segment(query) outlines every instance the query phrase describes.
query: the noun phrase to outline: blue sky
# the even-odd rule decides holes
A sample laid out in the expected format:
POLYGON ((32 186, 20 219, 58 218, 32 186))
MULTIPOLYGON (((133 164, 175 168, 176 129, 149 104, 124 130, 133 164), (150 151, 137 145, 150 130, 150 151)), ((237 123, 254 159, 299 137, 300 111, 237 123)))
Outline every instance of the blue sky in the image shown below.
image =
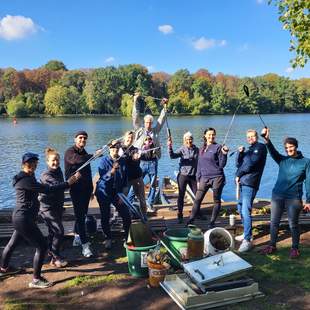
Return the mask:
POLYGON ((0 68, 12 67, 19 69, 39 67, 52 59, 62 60, 69 69, 104 67, 111 64, 115 66, 132 63, 139 63, 149 68, 150 72, 161 71, 172 73, 181 68, 186 68, 193 72, 204 67, 214 74, 218 72, 241 76, 255 76, 272 72, 293 78, 310 77, 310 63, 303 69, 292 71, 289 61, 293 55, 289 51, 289 33, 283 29, 278 17, 276 7, 267 5, 267 0, 143 0, 115 0, 111 1, 99 0, 43 0, 0 0, 0 68))

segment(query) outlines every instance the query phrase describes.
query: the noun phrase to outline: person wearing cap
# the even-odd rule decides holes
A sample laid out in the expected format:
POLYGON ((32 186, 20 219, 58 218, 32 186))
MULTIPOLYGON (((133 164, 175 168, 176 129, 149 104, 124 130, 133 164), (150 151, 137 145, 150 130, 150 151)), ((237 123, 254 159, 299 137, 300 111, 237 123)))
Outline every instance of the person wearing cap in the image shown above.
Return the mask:
POLYGON ((169 155, 171 159, 175 159, 180 158, 179 165, 179 172, 177 177, 178 189, 179 193, 177 202, 178 206, 178 219, 179 223, 183 223, 183 216, 184 198, 186 191, 187 184, 190 188, 195 196, 197 189, 196 175, 199 151, 199 148, 193 144, 193 135, 188 130, 183 136, 183 145, 175 153, 173 150, 172 143, 172 139, 168 137, 168 141, 167 143, 168 147, 169 155))
POLYGON ((140 93, 136 92, 134 96, 134 100, 132 114, 133 126, 136 132, 134 144, 138 149, 142 149, 143 144, 144 145, 147 138, 151 139, 153 143, 154 147, 158 147, 154 153, 150 156, 145 159, 141 159, 141 166, 143 175, 143 179, 147 174, 151 175, 150 188, 147 201, 148 211, 154 212, 153 204, 155 200, 156 186, 156 182, 158 171, 158 161, 161 157, 161 153, 159 137, 160 132, 163 126, 166 119, 166 108, 168 101, 166 98, 163 98, 161 102, 164 107, 163 108, 158 118, 155 126, 153 127, 153 115, 145 115, 144 120, 144 124, 145 125, 141 126, 140 114, 140 105, 139 101, 140 93))
POLYGON ((147 209, 145 198, 145 192, 143 180, 142 175, 142 170, 140 166, 140 161, 141 153, 137 148, 132 145, 134 140, 135 135, 134 131, 127 131, 124 136, 124 140, 121 146, 119 154, 120 156, 124 157, 126 165, 127 173, 128 177, 128 181, 127 185, 124 190, 125 194, 128 194, 129 189, 132 187, 134 195, 138 198, 140 205, 140 210, 142 214, 146 215, 147 209))
POLYGON ((292 246, 290 250, 289 257, 293 259, 300 257, 299 244, 300 239, 299 224, 299 217, 300 213, 303 208, 303 204, 302 200, 303 194, 303 184, 305 184, 306 194, 306 203, 304 207, 307 210, 310 206, 310 159, 304 157, 298 149, 298 141, 292 137, 285 138, 284 145, 286 156, 279 153, 270 140, 270 132, 269 128, 263 128, 262 135, 264 137, 268 151, 273 159, 279 166, 279 170, 276 183, 272 191, 271 210, 270 233, 270 242, 268 246, 264 248, 261 252, 266 255, 274 253, 277 249, 276 246, 280 221, 285 209, 287 212, 289 225, 292 237, 292 246))
POLYGON ((258 134, 256 130, 250 129, 246 133, 247 142, 250 146, 246 151, 244 146, 239 146, 236 157, 236 166, 237 168, 235 180, 236 184, 240 186, 240 195, 237 208, 242 220, 244 230, 243 234, 235 237, 235 240, 242 242, 238 250, 240 252, 244 252, 249 251, 252 247, 252 220, 251 213, 254 199, 258 190, 265 165, 267 156, 267 151, 266 146, 262 143, 258 142, 258 134))
POLYGON ((120 143, 117 141, 112 141, 109 145, 109 155, 101 157, 98 169, 99 174, 99 178, 96 185, 95 194, 100 207, 101 217, 101 226, 106 238, 104 243, 106 250, 111 249, 112 243, 112 236, 110 226, 111 203, 113 204, 122 218, 125 235, 126 240, 127 238, 131 221, 131 219, 128 207, 121 200, 117 194, 122 192, 127 183, 127 175, 126 162, 125 158, 119 156, 120 143))
POLYGON ((4 249, 2 254, 0 268, 0 276, 9 274, 14 271, 10 269, 9 262, 12 254, 17 245, 22 239, 26 241, 36 249, 33 261, 33 280, 29 283, 29 287, 34 288, 46 288, 52 285, 52 283, 47 281, 44 277, 41 276, 41 271, 44 259, 47 249, 47 244, 45 238, 42 234, 36 223, 37 218, 40 205, 38 198, 38 193, 43 193, 47 194, 68 188, 74 184, 79 179, 79 173, 72 176, 65 182, 59 183, 56 185, 50 185, 37 182, 34 174, 38 163, 39 158, 37 154, 28 152, 23 155, 22 160, 22 169, 13 179, 13 183, 16 193, 16 205, 13 212, 12 219, 14 231, 8 243, 4 249))
MULTIPOLYGON (((82 246, 82 253, 84 257, 91 257, 93 254, 90 248, 90 244, 87 237, 85 223, 89 202, 92 196, 93 190, 92 174, 90 165, 88 165, 80 170, 81 178, 70 189, 70 193, 76 220, 75 223, 75 235, 73 243, 73 246, 82 246)), ((75 144, 66 150, 64 157, 65 177, 67 179, 80 167, 94 155, 88 154, 85 148, 88 136, 87 132, 83 131, 76 132, 74 140, 75 144)), ((102 150, 97 150, 95 155, 99 154, 102 150)))

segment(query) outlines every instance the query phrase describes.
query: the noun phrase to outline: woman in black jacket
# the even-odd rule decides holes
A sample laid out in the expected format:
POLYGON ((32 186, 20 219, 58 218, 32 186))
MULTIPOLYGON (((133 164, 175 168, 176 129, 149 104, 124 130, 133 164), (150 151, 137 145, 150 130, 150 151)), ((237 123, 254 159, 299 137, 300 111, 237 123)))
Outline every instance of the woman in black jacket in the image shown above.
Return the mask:
POLYGON ((37 167, 39 157, 37 154, 31 153, 25 153, 22 158, 22 171, 13 178, 13 183, 16 193, 16 205, 13 212, 12 219, 14 231, 2 254, 0 272, 0 276, 10 273, 9 263, 12 253, 19 242, 23 239, 36 248, 33 263, 33 280, 29 283, 29 287, 34 288, 45 288, 53 285, 40 275, 47 247, 46 241, 40 230, 36 224, 36 221, 39 209, 38 193, 48 193, 59 190, 63 190, 67 188, 77 181, 79 175, 77 174, 69 178, 68 181, 52 186, 37 182, 34 173, 37 167))
MULTIPOLYGON (((64 267, 68 264, 60 255, 60 248, 64 233, 64 228, 62 222, 62 217, 64 209, 63 207, 64 201, 64 189, 60 189, 49 193, 42 193, 39 195, 40 207, 40 214, 48 228, 48 255, 51 256, 51 265, 59 268, 64 267)), ((56 185, 64 182, 64 178, 63 173, 59 165, 60 159, 60 155, 55 149, 47 148, 45 152, 48 169, 41 174, 40 180, 42 184, 52 185, 56 185)))

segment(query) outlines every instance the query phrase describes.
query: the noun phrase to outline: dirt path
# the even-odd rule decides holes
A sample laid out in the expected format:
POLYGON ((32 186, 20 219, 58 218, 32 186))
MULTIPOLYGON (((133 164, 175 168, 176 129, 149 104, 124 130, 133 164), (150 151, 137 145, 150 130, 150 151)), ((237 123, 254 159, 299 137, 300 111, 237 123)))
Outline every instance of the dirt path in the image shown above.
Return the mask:
MULTIPOLYGON (((64 253, 65 257, 70 258, 70 266, 64 270, 54 269, 47 264, 43 267, 45 277, 56 284, 52 287, 44 290, 28 289, 28 284, 31 280, 31 264, 33 249, 29 247, 18 247, 12 260, 12 264, 16 266, 21 265, 26 267, 26 273, 17 275, 0 281, 0 308, 8 307, 9 301, 24 305, 21 309, 130 309, 152 309, 157 310, 166 309, 173 310, 178 308, 171 298, 160 288, 156 289, 147 288, 147 279, 138 279, 131 277, 128 273, 126 254, 121 240, 116 241, 112 251, 106 252, 102 244, 102 240, 96 240, 95 248, 97 254, 95 259, 82 259, 80 253, 80 249, 71 247, 71 239, 66 239, 64 253), (68 281, 82 275, 107 275, 110 274, 119 276, 118 280, 113 280, 93 286, 82 287, 76 286, 66 290, 68 281)), ((307 291, 298 287, 298 285, 277 284, 268 281, 259 283, 266 295, 264 304, 258 300, 234 306, 228 309, 266 309, 266 304, 274 305, 269 309, 310 309, 310 296, 307 291)), ((310 232, 305 232, 301 238, 303 246, 310 246, 310 232)), ((268 234, 255 240, 257 247, 267 242, 269 238, 268 234)), ((279 246, 287 246, 291 243, 284 234, 279 246)), ((3 241, 0 245, 3 249, 3 241)))

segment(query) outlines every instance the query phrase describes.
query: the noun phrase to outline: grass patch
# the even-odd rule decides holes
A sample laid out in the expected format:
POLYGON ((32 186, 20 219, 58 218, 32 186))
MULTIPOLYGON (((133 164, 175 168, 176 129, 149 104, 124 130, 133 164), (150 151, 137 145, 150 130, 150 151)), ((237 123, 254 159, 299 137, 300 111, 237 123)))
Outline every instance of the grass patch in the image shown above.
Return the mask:
POLYGON ((117 263, 121 263, 119 264, 124 263, 128 263, 128 259, 127 256, 123 256, 125 257, 120 257, 115 259, 116 264, 117 263))
POLYGON ((26 301, 10 299, 5 300, 3 307, 4 306, 3 310, 53 310, 57 309, 57 306, 52 304, 41 302, 35 301, 37 302, 26 301))
POLYGON ((78 276, 66 282, 64 287, 58 290, 56 293, 57 296, 63 296, 68 294, 70 288, 79 287, 95 287, 99 286, 103 284, 112 283, 114 283, 120 280, 124 279, 128 277, 128 275, 122 274, 108 274, 110 275, 98 276, 78 276))
POLYGON ((261 255, 256 252, 245 253, 242 257, 246 260, 253 265, 252 276, 255 280, 260 281, 273 281, 277 283, 281 282, 282 283, 293 284, 298 286, 310 292, 310 248, 303 247, 301 250, 301 256, 297 259, 291 260, 288 256, 290 248, 280 248, 275 254, 264 256, 266 255, 261 255))

